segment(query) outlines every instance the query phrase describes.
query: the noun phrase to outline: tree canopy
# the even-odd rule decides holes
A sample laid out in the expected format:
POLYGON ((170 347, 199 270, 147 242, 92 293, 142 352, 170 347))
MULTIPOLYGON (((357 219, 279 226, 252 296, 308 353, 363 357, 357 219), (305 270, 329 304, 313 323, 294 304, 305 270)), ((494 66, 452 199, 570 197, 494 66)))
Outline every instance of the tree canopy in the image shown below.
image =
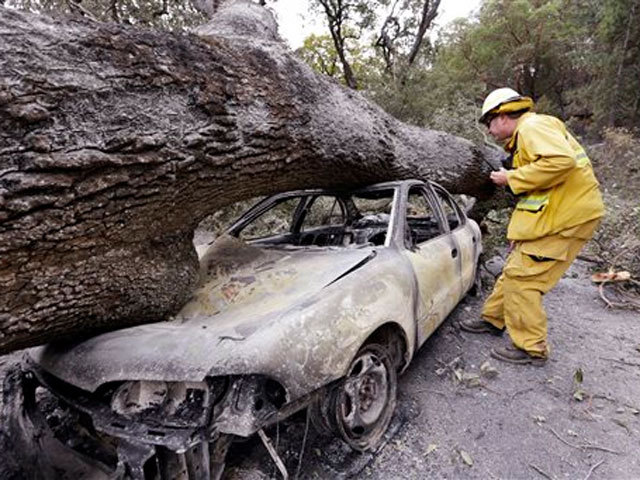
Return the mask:
MULTIPOLYGON (((540 110, 560 116, 581 133, 595 133, 605 126, 640 127, 640 0, 483 0, 477 13, 466 19, 459 19, 441 29, 432 45, 429 39, 420 51, 417 62, 404 63, 401 82, 389 67, 389 48, 381 48, 381 39, 391 31, 406 35, 412 28, 388 19, 409 18, 415 25, 419 18, 416 8, 424 2, 393 2, 393 14, 379 6, 390 2, 364 2, 378 18, 367 23, 372 32, 369 36, 359 35, 358 56, 346 55, 360 65, 359 87, 395 117, 420 125, 442 128, 481 141, 483 135, 469 122, 455 122, 445 114, 471 121, 484 97, 493 88, 509 86, 531 96, 538 102, 540 110), (373 32, 372 25, 378 25, 378 37, 373 32)), ((308 58, 312 45, 307 43, 299 50, 303 58, 308 58)), ((324 62, 317 54, 311 64, 316 68, 324 62)), ((405 57, 408 43, 406 39, 395 44, 404 46, 405 57)), ((326 51, 328 58, 334 53, 326 51)))

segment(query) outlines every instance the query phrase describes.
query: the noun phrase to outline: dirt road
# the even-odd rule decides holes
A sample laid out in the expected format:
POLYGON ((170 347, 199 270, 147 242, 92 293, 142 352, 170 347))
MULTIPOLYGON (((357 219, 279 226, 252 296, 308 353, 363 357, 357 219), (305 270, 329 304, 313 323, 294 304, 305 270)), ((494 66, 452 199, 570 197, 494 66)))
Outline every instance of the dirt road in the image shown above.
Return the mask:
MULTIPOLYGON (((467 297, 419 352, 408 370, 400 379, 398 410, 386 443, 376 452, 364 455, 348 452, 339 441, 318 437, 302 413, 268 432, 292 477, 307 478, 418 479, 428 478, 511 479, 577 479, 640 479, 640 316, 637 312, 606 309, 595 288, 589 281, 588 265, 578 262, 545 300, 549 321, 552 356, 544 367, 514 366, 500 363, 489 358, 489 349, 508 339, 463 333, 456 326, 462 318, 478 315, 483 299, 467 297), (577 370, 582 371, 583 383, 576 382, 577 370)), ((253 479, 278 477, 276 469, 259 440, 253 439, 233 448, 226 477, 230 479, 253 479)), ((0 358, 0 371, 16 359, 14 355, 0 358)))

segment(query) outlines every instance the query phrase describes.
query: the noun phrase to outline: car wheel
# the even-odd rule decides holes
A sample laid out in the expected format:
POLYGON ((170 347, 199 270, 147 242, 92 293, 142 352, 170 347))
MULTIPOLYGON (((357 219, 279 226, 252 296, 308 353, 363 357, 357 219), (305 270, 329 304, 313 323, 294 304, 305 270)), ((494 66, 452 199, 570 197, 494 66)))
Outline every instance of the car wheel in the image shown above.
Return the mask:
POLYGON ((379 344, 371 343, 362 347, 352 362, 342 385, 333 393, 331 401, 333 417, 337 431, 342 439, 352 448, 359 451, 364 451, 373 449, 378 445, 389 425, 395 409, 397 389, 397 374, 393 359, 387 348, 379 344))

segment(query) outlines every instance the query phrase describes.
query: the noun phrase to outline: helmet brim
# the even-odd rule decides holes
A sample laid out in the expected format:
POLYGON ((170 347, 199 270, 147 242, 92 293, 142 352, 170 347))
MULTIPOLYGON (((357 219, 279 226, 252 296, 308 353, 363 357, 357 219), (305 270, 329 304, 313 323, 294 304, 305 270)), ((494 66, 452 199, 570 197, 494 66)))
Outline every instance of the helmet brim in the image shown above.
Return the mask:
POLYGON ((518 95, 507 99, 503 101, 479 117, 478 122, 487 125, 490 121, 490 117, 503 113, 508 113, 523 110, 527 111, 532 109, 534 105, 533 101, 530 97, 518 95))

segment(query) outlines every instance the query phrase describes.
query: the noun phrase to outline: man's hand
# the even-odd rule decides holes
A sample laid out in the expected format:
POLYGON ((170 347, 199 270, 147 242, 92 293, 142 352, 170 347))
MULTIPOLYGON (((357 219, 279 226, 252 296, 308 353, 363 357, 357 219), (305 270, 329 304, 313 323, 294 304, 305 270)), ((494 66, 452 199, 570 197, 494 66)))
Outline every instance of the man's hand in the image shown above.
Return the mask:
POLYGON ((494 184, 501 186, 504 186, 508 184, 507 177, 507 172, 508 171, 503 168, 502 168, 498 171, 491 172, 490 177, 494 184))

